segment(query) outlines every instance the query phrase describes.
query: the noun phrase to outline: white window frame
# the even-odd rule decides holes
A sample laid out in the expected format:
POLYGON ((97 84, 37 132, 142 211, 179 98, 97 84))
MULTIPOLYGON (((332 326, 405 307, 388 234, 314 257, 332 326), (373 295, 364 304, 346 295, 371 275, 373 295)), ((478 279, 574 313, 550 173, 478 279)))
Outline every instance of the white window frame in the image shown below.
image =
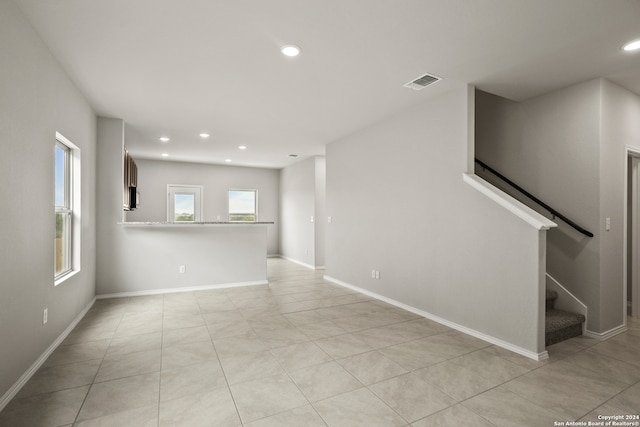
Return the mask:
POLYGON ((229 222, 236 222, 243 223, 241 222, 252 223, 258 221, 258 190, 254 189, 244 189, 232 188, 228 190, 227 200, 228 202, 228 218, 229 222), (254 192, 254 213, 253 211, 254 221, 232 220, 232 215, 250 215, 250 213, 238 212, 231 212, 230 193, 233 192, 254 192))
POLYGON ((167 186, 167 222, 202 222, 203 214, 203 185, 191 185, 169 184, 167 186), (194 221, 175 221, 175 196, 182 194, 189 195, 194 194, 194 221))
POLYGON ((58 273, 55 272, 56 252, 54 237, 54 285, 57 286, 80 271, 81 266, 80 259, 81 210, 80 149, 68 139, 58 132, 56 132, 56 139, 55 146, 65 150, 66 154, 65 168, 64 172, 65 180, 65 197, 64 206, 56 206, 54 201, 54 222, 57 215, 61 213, 67 216, 67 232, 65 245, 68 264, 64 270, 58 273))

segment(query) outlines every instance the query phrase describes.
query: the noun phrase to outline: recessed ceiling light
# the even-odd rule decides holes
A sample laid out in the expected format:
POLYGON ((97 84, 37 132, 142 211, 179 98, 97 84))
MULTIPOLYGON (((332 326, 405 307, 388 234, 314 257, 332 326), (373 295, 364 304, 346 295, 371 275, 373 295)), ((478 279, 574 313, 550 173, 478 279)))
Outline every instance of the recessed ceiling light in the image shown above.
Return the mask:
POLYGON ((281 52, 286 56, 291 57, 295 57, 299 55, 301 51, 301 47, 294 45, 286 45, 281 47, 281 52))
POLYGON ((167 153, 162 153, 161 156, 163 157, 167 157, 170 155, 167 153))
POLYGON ((231 163, 231 159, 227 159, 229 158, 225 159, 225 162, 229 163, 230 161, 231 163))
POLYGON ((238 149, 242 150, 246 150, 247 148, 247 146, 241 145, 237 147, 239 148, 238 149))
POLYGON ((168 137, 160 137, 159 140, 163 142, 169 142, 170 140, 170 138, 168 137))
POLYGON ((623 46, 623 50, 628 51, 634 51, 640 49, 640 40, 636 40, 626 44, 623 46))
POLYGON ((201 138, 205 139, 210 137, 210 134, 206 133, 201 133, 199 134, 201 138))

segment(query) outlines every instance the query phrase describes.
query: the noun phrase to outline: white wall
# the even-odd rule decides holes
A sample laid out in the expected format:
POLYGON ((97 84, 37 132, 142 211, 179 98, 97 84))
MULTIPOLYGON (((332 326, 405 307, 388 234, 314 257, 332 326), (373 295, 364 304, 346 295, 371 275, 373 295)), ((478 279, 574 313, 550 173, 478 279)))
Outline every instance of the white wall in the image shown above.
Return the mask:
POLYGON ((600 305, 603 332, 622 324, 624 320, 623 315, 626 311, 626 303, 623 297, 624 281, 626 277, 624 270, 624 230, 625 196, 624 191, 626 178, 624 174, 627 159, 626 146, 640 152, 640 97, 606 80, 601 80, 602 100, 601 132, 600 151, 601 155, 600 162, 601 177, 600 186, 600 225, 604 224, 606 217, 611 218, 612 230, 603 233, 600 250, 601 259, 600 282, 601 280, 600 305))
POLYGON ((315 221, 315 235, 314 233, 315 242, 314 246, 315 250, 315 268, 321 268, 325 266, 325 237, 327 217, 326 214, 326 161, 325 157, 316 157, 315 160, 315 221))
POLYGON ((281 198, 280 210, 281 222, 281 256, 312 268, 320 268, 324 266, 324 238, 326 217, 325 206, 325 163, 325 158, 319 156, 300 161, 281 170, 280 190, 281 198))
POLYGON ((268 234, 268 254, 278 255, 279 251, 279 187, 280 171, 275 169, 240 167, 192 163, 135 159, 138 167, 138 188, 141 195, 141 205, 137 210, 126 213, 127 221, 166 221, 167 184, 203 185, 203 221, 228 221, 228 189, 249 189, 258 191, 258 221, 275 222, 275 224, 267 226, 268 234))
MULTIPOLYGON (((476 156, 480 159, 580 225, 595 234, 594 239, 584 236, 558 219, 558 227, 548 233, 547 252, 547 271, 557 280, 590 308, 587 328, 598 331, 600 320, 597 308, 599 280, 599 243, 601 236, 599 225, 599 194, 597 190, 599 179, 599 107, 600 89, 597 81, 590 81, 521 103, 515 103, 493 95, 478 91, 476 98, 476 156)), ((479 174, 517 197, 510 189, 479 170, 479 174)), ((526 198, 520 198, 534 208, 526 198)))
MULTIPOLYGON (((196 225, 160 227, 135 227, 119 225, 123 218, 122 199, 122 176, 124 125, 121 119, 99 118, 97 128, 98 154, 100 161, 98 168, 98 229, 97 274, 97 295, 145 293, 200 287, 254 283, 266 283, 267 229, 265 225, 202 226, 196 225), (179 273, 179 265, 186 265, 186 274, 179 273)), ((141 181, 142 205, 145 205, 145 182, 141 181)), ((163 193, 166 189, 166 182, 162 181, 163 193)), ((153 205, 153 197, 149 197, 149 205, 153 205)), ((151 194, 153 187, 150 182, 148 186, 151 194)), ((138 174, 145 176, 145 168, 138 174)), ((157 219, 165 220, 164 216, 157 219)))
MULTIPOLYGON (((482 92, 477 92, 476 147, 477 157, 496 169, 545 202, 596 235, 590 239, 558 220, 558 228, 550 231, 548 236, 547 269, 550 274, 588 306, 587 329, 597 333, 604 333, 623 324, 624 250, 623 243, 624 219, 625 145, 640 145, 638 96, 602 79, 596 79, 523 102, 517 103, 482 92), (606 217, 611 218, 612 228, 606 232, 604 226, 606 217)), ((490 174, 481 174, 490 178, 490 174)))
POLYGON ((295 163, 281 170, 280 191, 281 196, 280 215, 281 220, 280 255, 310 267, 315 267, 315 224, 310 219, 315 216, 315 195, 316 185, 315 158, 310 158, 295 163))
POLYGON ((92 301, 95 294, 95 162, 95 115, 83 96, 70 80, 12 1, 0 1, 0 137, 3 153, 0 157, 0 169, 3 181, 0 187, 0 195, 4 201, 4 219, 0 225, 0 270, 2 274, 0 287, 0 406, 14 384, 92 301), (55 222, 53 213, 54 197, 54 151, 56 130, 80 147, 82 164, 81 235, 81 272, 54 288, 54 248, 55 222), (43 310, 47 306, 49 314, 48 324, 42 325, 43 310))
POLYGON ((342 140, 327 146, 327 215, 332 216, 332 223, 326 225, 326 273, 328 277, 395 300, 530 353, 538 354, 544 351, 543 333, 543 272, 545 231, 539 231, 485 197, 463 181, 462 175, 467 169, 473 135, 473 93, 462 87, 411 109, 342 140), (370 278, 372 268, 380 271, 380 280, 370 278))

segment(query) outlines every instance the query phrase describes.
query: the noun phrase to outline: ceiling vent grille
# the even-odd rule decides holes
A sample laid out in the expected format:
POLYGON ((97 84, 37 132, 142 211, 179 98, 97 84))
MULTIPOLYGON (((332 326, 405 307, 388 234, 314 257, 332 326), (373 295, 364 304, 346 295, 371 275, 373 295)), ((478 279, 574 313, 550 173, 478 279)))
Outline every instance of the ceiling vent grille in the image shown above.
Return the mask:
POLYGON ((438 77, 430 74, 426 74, 418 78, 403 85, 405 87, 410 88, 414 90, 421 90, 441 80, 442 79, 438 77))

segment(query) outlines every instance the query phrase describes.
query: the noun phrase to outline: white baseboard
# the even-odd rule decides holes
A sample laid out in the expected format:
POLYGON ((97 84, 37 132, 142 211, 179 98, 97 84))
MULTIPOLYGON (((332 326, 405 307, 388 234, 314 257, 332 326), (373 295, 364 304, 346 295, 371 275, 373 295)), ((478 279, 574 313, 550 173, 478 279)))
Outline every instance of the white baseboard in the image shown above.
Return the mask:
POLYGON ((0 399, 0 412, 4 409, 9 402, 17 395, 22 388, 37 371, 47 359, 66 338, 90 309, 96 301, 95 297, 78 315, 71 323, 58 337, 38 358, 20 378, 16 382, 0 399))
POLYGON ((599 333, 587 330, 585 331, 584 335, 590 338, 601 340, 606 340, 626 331, 628 327, 625 325, 621 325, 601 333, 599 333))
POLYGON ((472 336, 488 342, 497 346, 537 361, 548 359, 548 353, 546 350, 540 353, 536 353, 494 337, 444 319, 440 317, 392 299, 344 282, 329 276, 324 275, 324 279, 336 284, 369 296, 431 320, 472 336))
POLYGON ((129 297, 175 293, 208 290, 250 286, 263 285, 268 285, 268 280, 261 280, 259 281, 239 282, 213 285, 209 285, 189 287, 173 288, 159 289, 140 291, 127 292, 97 295, 96 299, 118 298, 129 297))
POLYGON ((295 259, 282 255, 280 255, 280 258, 287 260, 296 264, 300 265, 309 269, 315 270, 317 268, 314 266, 295 259))

